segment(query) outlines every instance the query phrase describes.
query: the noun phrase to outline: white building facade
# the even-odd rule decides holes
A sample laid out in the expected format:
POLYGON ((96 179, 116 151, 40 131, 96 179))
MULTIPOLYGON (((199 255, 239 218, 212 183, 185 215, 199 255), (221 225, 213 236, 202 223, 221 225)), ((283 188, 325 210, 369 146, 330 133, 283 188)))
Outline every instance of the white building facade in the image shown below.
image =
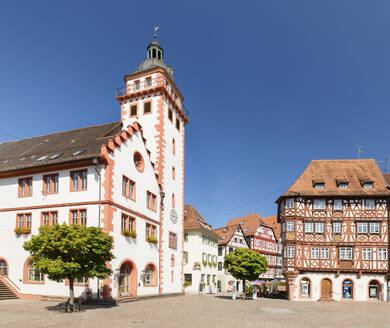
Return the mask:
POLYGON ((217 267, 218 243, 219 237, 211 228, 211 227, 192 205, 185 205, 184 230, 185 234, 184 243, 184 282, 185 292, 193 294, 200 293, 217 293, 217 276, 218 272, 217 267))
POLYGON ((58 283, 49 280, 31 265, 28 254, 23 248, 23 244, 33 234, 39 234, 39 226, 57 224, 81 224, 100 227, 114 238, 114 259, 108 265, 114 273, 104 280, 91 279, 75 282, 75 296, 85 293, 87 289, 94 295, 106 299, 183 292, 183 248, 184 178, 184 131, 189 115, 182 106, 183 98, 174 83, 171 70, 163 61, 163 48, 154 40, 148 47, 148 57, 134 72, 125 76, 126 89, 116 95, 121 105, 121 121, 0 144, 0 279, 20 298, 39 298, 43 296, 67 296, 69 292, 66 281, 58 283), (129 110, 135 102, 139 110, 134 116, 129 110))

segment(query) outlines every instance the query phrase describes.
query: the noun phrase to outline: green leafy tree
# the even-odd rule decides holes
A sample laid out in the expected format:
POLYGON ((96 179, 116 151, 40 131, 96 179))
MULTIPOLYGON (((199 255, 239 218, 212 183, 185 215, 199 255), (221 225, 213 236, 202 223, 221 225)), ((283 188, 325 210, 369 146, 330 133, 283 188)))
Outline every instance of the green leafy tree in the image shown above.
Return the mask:
MULTIPOLYGON (((266 272, 267 268, 267 262, 264 256, 257 252, 246 248, 238 248, 226 255, 224 259, 224 268, 235 278, 243 281, 243 286, 244 290, 245 290, 246 280, 253 281, 258 279, 259 275, 266 272)), ((245 292, 244 293, 244 300, 245 298, 245 292)))
POLYGON ((111 251, 113 244, 113 238, 105 233, 101 228, 93 227, 87 227, 75 224, 71 225, 62 224, 62 225, 47 226, 41 227, 39 234, 31 237, 30 241, 25 242, 23 246, 26 251, 30 252, 33 266, 48 276, 49 279, 60 282, 65 279, 69 279, 70 299, 70 304, 74 304, 74 280, 77 279, 97 277, 103 279, 110 275, 113 272, 106 266, 106 262, 111 261, 114 257, 111 251))

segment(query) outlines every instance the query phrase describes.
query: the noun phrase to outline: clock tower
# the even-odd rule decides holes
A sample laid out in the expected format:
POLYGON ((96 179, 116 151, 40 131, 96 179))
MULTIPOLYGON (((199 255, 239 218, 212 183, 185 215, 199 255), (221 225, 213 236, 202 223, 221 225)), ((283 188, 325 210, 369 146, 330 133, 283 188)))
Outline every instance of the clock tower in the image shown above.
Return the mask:
POLYGON ((183 227, 184 205, 184 151, 185 127, 189 120, 189 115, 183 104, 183 96, 174 82, 173 71, 172 67, 166 65, 164 61, 164 50, 154 36, 154 40, 148 45, 146 58, 135 70, 124 77, 125 86, 117 90, 117 99, 121 105, 121 120, 125 128, 137 121, 141 126, 148 150, 151 152, 151 159, 155 166, 155 171, 161 190, 160 236, 159 240, 160 254, 159 272, 160 284, 160 293, 173 293, 182 291, 183 281, 183 244, 184 238, 183 227))

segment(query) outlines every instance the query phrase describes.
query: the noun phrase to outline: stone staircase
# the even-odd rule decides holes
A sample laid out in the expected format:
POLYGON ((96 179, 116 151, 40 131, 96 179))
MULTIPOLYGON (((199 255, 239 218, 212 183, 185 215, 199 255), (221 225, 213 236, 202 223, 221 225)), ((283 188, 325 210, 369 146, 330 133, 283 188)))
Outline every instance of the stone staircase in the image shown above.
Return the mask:
POLYGON ((18 298, 16 294, 0 279, 0 300, 12 299, 16 299, 18 298))

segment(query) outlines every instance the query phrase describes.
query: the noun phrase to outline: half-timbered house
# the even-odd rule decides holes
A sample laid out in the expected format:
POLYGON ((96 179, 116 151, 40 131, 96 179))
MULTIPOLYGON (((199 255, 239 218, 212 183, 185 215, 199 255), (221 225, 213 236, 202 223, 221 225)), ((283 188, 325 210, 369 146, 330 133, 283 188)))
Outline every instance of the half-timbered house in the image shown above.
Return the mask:
POLYGON ((259 276, 260 279, 271 280, 276 278, 276 269, 278 253, 277 241, 274 233, 272 227, 268 226, 262 219, 259 214, 250 213, 250 215, 233 219, 228 221, 226 225, 240 224, 244 232, 246 238, 251 249, 256 251, 266 258, 267 262, 267 271, 259 276))
POLYGON ((364 301, 373 299, 386 300, 388 265, 388 204, 390 197, 390 189, 374 159, 360 159, 358 160, 313 160, 298 179, 292 185, 277 201, 278 207, 278 220, 282 226, 282 236, 284 247, 284 272, 288 285, 289 299, 294 300, 316 300, 323 299, 364 301))
POLYGON ((223 266, 224 264, 224 257, 231 252, 238 248, 250 248, 241 225, 237 224, 226 226, 214 230, 221 238, 218 242, 218 259, 217 268, 218 266, 217 284, 218 290, 223 292, 232 291, 233 286, 236 286, 237 291, 243 291, 242 282, 243 281, 235 279, 223 266))

